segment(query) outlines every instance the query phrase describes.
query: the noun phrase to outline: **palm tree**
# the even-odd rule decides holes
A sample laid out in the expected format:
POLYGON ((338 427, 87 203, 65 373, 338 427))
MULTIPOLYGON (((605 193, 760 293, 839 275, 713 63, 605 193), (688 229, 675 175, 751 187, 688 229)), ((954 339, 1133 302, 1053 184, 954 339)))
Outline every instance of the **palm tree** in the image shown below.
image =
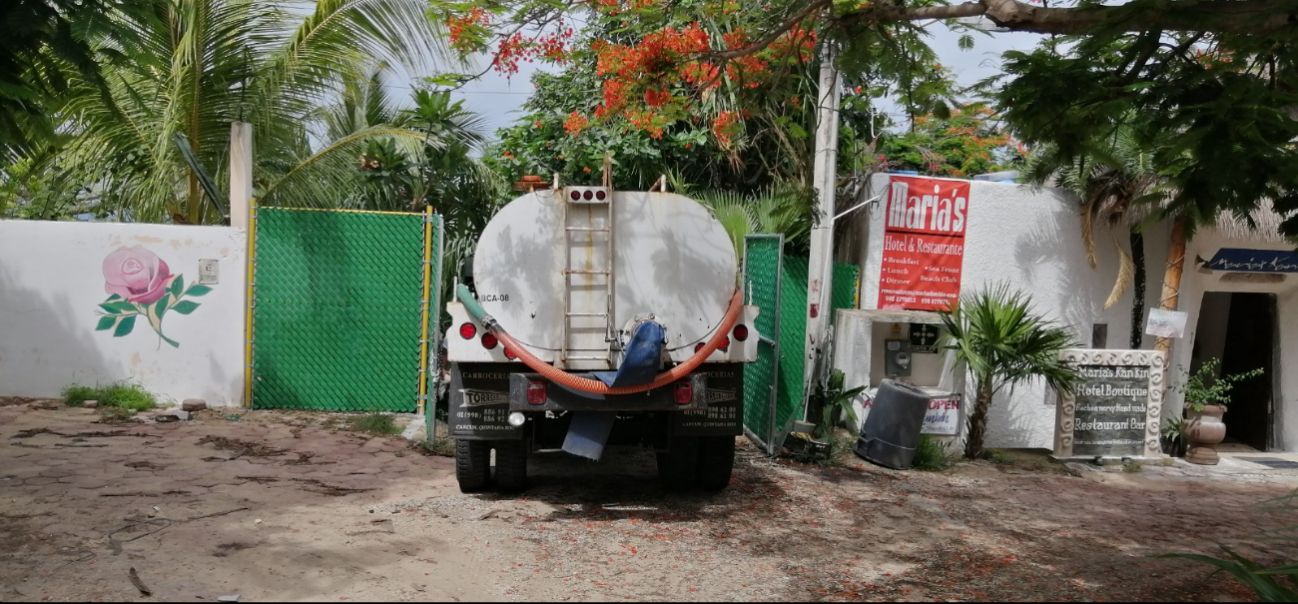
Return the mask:
POLYGON ((1120 267, 1116 282, 1104 305, 1105 310, 1118 303, 1128 287, 1134 285, 1130 348, 1139 348, 1141 344, 1145 294, 1147 281, 1143 233, 1137 217, 1139 205, 1160 199, 1161 178, 1153 164, 1153 154, 1130 126, 1121 126, 1110 135, 1083 145, 1087 151, 1083 155, 1065 156, 1056 146, 1048 145, 1034 151, 1025 168, 1025 180, 1038 185, 1050 183, 1074 193, 1081 199, 1081 229, 1091 269, 1097 268, 1095 226, 1103 223, 1112 228, 1123 226, 1129 231, 1128 237, 1131 250, 1130 255, 1115 236, 1113 244, 1119 256, 1120 267))
POLYGON ((230 123, 239 120, 254 124, 256 193, 263 205, 338 206, 354 200, 363 181, 354 163, 359 154, 374 137, 388 138, 413 151, 438 142, 425 133, 383 121, 321 124, 320 108, 349 95, 349 87, 373 77, 379 65, 395 65, 415 74, 449 58, 436 25, 426 17, 426 0, 143 0, 144 9, 112 15, 112 27, 91 42, 99 56, 116 57, 103 68, 108 95, 89 85, 76 88, 59 113, 69 140, 56 156, 70 178, 97 185, 103 203, 120 217, 134 220, 209 223, 223 220, 217 206, 203 194, 198 179, 177 151, 176 134, 187 140, 198 159, 224 185, 230 123))
POLYGON ((966 296, 957 308, 940 314, 947 331, 945 347, 954 351, 958 360, 964 363, 974 379, 975 403, 970 417, 965 456, 971 459, 982 458, 991 402, 1002 389, 1042 378, 1051 387, 1060 392, 1072 392, 1078 380, 1075 370, 1061 360, 1060 352, 1073 346, 1073 337, 1068 331, 1051 323, 1036 314, 1027 295, 1000 283, 966 296))

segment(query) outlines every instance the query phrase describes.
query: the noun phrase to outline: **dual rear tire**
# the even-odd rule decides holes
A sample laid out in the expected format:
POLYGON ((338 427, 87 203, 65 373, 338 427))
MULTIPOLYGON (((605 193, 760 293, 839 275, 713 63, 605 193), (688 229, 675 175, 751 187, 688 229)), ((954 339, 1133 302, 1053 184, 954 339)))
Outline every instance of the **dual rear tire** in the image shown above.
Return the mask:
POLYGON ((527 463, 528 449, 526 441, 520 440, 489 441, 456 439, 455 447, 456 475, 461 491, 465 493, 472 493, 484 491, 492 485, 491 458, 491 451, 495 450, 496 458, 495 485, 498 490, 505 492, 518 492, 527 488, 527 463))
POLYGON ((696 489, 712 492, 721 491, 729 485, 732 476, 735 454, 735 438, 731 436, 710 436, 706 437, 678 437, 673 440, 668 451, 658 453, 657 462, 659 476, 665 488, 675 491, 684 491, 696 489))

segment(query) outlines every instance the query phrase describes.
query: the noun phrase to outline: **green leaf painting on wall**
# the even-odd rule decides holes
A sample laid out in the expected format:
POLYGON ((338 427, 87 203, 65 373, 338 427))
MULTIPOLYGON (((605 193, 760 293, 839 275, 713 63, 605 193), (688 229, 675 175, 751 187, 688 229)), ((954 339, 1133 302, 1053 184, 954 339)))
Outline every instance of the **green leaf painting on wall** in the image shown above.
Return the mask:
POLYGON ((169 310, 181 315, 189 315, 201 305, 183 298, 204 296, 213 290, 206 285, 191 284, 187 289, 182 275, 172 275, 168 264, 154 253, 139 246, 119 248, 107 256, 103 263, 104 287, 109 297, 98 305, 99 315, 96 331, 112 331, 113 337, 124 337, 133 332, 138 317, 144 317, 161 341, 178 348, 180 344, 163 333, 162 322, 169 310))

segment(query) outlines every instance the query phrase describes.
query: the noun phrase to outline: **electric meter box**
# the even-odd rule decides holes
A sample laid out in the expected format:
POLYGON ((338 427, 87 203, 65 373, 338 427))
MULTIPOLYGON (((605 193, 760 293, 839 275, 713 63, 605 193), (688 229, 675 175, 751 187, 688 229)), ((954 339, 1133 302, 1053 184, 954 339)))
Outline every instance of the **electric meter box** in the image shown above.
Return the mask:
POLYGON ((912 372, 912 354, 909 340, 897 339, 886 339, 884 343, 885 355, 884 353, 885 374, 890 377, 910 377, 912 372))

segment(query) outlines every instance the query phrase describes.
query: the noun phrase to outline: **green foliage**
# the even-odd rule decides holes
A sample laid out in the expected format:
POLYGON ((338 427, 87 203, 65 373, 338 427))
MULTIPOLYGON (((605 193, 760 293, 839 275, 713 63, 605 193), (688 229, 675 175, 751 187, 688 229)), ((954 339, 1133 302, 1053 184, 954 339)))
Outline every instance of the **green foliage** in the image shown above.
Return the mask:
POLYGON ((87 39, 109 26, 112 16, 136 11, 143 2, 113 2, 106 0, 9 0, 0 7, 0 22, 5 24, 4 36, 0 37, 0 161, 8 161, 18 153, 37 152, 55 137, 54 110, 58 105, 60 96, 77 83, 103 91, 104 84, 97 61, 87 39))
POLYGON ((725 228, 736 248, 737 254, 742 254, 744 236, 753 233, 784 235, 786 252, 796 254, 806 254, 809 248, 811 225, 815 222, 816 208, 815 191, 785 185, 744 195, 731 191, 711 190, 694 193, 693 198, 710 209, 725 228))
POLYGON ((958 308, 940 314, 947 332, 944 338, 946 348, 954 350, 958 360, 965 363, 974 381, 976 396, 974 409, 970 416, 970 426, 965 455, 970 459, 981 458, 991 403, 995 395, 1004 388, 1041 379, 1058 392, 1072 392, 1079 379, 1076 370, 1061 360, 1060 352, 1074 345, 1073 336, 1065 329, 1051 323, 1035 311, 1027 294, 1011 290, 1006 283, 987 287, 964 297, 958 308))
POLYGON ((89 387, 72 384, 65 388, 62 393, 65 403, 70 406, 79 406, 87 400, 97 400, 100 408, 111 407, 136 412, 151 409, 157 406, 157 401, 155 396, 137 384, 114 384, 102 387, 89 387))
POLYGON ((97 400, 99 392, 97 389, 85 386, 75 385, 68 385, 62 392, 63 399, 68 406, 79 407, 86 401, 91 400, 97 400))
POLYGON ((365 432, 377 435, 393 435, 401 433, 401 428, 395 424, 394 416, 385 414, 373 413, 356 418, 352 424, 352 431, 365 432))
POLYGON ((1212 225, 1218 216, 1227 213, 1249 222, 1254 210, 1272 205, 1285 219, 1281 231, 1294 238, 1298 233, 1298 151, 1291 142, 1298 137, 1298 122, 1284 109, 1298 104, 1298 74, 1285 67, 1298 48, 1292 36, 1206 35, 1202 32, 1164 33, 1155 30, 1145 32, 1097 31, 1085 37, 1051 37, 1032 52, 1006 52, 1002 88, 995 94, 1008 124, 1022 141, 1053 144, 1056 154, 1070 160, 1094 156, 1095 144, 1129 130, 1146 150, 1167 194, 1146 201, 1158 202, 1159 215, 1184 218, 1191 236, 1197 227, 1212 225))
POLYGON ((835 368, 826 383, 817 383, 815 389, 808 399, 807 418, 815 418, 816 428, 814 435, 817 439, 822 439, 832 434, 834 429, 844 423, 847 427, 849 433, 856 434, 859 430, 859 421, 852 404, 854 398, 864 391, 865 387, 859 387, 844 391, 844 372, 835 368))
POLYGON ((1179 558, 1207 564, 1217 568, 1217 572, 1226 572, 1254 591, 1260 602, 1298 602, 1298 590, 1294 589, 1298 582, 1298 564, 1288 564, 1268 569, 1245 557, 1223 544, 1220 548, 1227 554, 1227 559, 1197 554, 1165 554, 1158 557, 1167 558, 1179 558))
POLYGON ((1186 423, 1184 418, 1179 416, 1166 419, 1162 428, 1161 437, 1164 453, 1176 457, 1183 457, 1188 443, 1185 432, 1186 423))
MULTIPOLYGON (((307 13, 287 9, 281 3, 234 0, 144 0, 129 11, 117 11, 106 17, 106 26, 86 31, 86 43, 103 62, 104 86, 75 82, 59 97, 54 128, 61 136, 47 140, 53 151, 29 172, 35 177, 66 179, 74 188, 92 188, 92 212, 122 220, 214 224, 224 219, 173 141, 178 133, 189 142, 197 162, 212 171, 212 180, 222 188, 228 185, 230 123, 238 120, 252 123, 256 153, 254 193, 260 204, 306 207, 348 207, 364 183, 354 163, 371 138, 385 137, 418 151, 426 134, 385 122, 349 123, 355 128, 345 133, 320 113, 334 99, 343 102, 356 82, 373 80, 374 72, 390 65, 418 71, 446 58, 435 25, 426 18, 423 0, 327 0, 315 3, 307 13)), ((70 79, 68 67, 59 65, 59 72, 70 79)))
POLYGON ((951 111, 947 118, 940 118, 932 115, 915 117, 911 130, 900 133, 885 132, 881 135, 876 150, 883 170, 914 170, 926 175, 957 177, 967 177, 979 174, 1012 169, 1023 163, 1023 152, 995 122, 996 115, 982 103, 969 103, 951 111))
POLYGON ((1219 358, 1211 358, 1201 364, 1198 370, 1191 374, 1182 369, 1186 377, 1183 383, 1175 387, 1184 393, 1186 402, 1195 412, 1202 412, 1207 405, 1229 405, 1231 401, 1230 391, 1240 382, 1261 376, 1264 372, 1263 368, 1257 368, 1253 370, 1237 374, 1218 376, 1221 362, 1219 358))
MULTIPOLYGON (((600 183, 604 151, 610 152, 614 163, 613 178, 615 187, 627 190, 646 190, 665 174, 674 172, 675 190, 690 188, 747 191, 763 188, 784 180, 806 182, 810 177, 812 141, 809 133, 815 130, 815 116, 804 100, 811 91, 810 73, 804 70, 777 89, 768 90, 747 105, 752 115, 745 121, 747 136, 724 147, 713 138, 707 117, 734 105, 739 99, 718 95, 713 102, 697 106, 696 119, 672 123, 658 137, 619 118, 593 122, 581 130, 567 127, 573 114, 589 115, 600 100, 600 82, 592 61, 575 61, 559 74, 539 72, 533 76, 534 93, 523 106, 526 112, 514 126, 498 131, 500 141, 486 152, 484 159, 514 182, 529 174, 548 178, 557 171, 563 183, 587 184, 600 183)), ((751 97, 758 91, 744 91, 751 97)))
POLYGON ((917 445, 915 454, 912 464, 913 468, 920 471, 939 472, 949 469, 952 463, 948 442, 943 442, 929 435, 921 435, 917 445))

